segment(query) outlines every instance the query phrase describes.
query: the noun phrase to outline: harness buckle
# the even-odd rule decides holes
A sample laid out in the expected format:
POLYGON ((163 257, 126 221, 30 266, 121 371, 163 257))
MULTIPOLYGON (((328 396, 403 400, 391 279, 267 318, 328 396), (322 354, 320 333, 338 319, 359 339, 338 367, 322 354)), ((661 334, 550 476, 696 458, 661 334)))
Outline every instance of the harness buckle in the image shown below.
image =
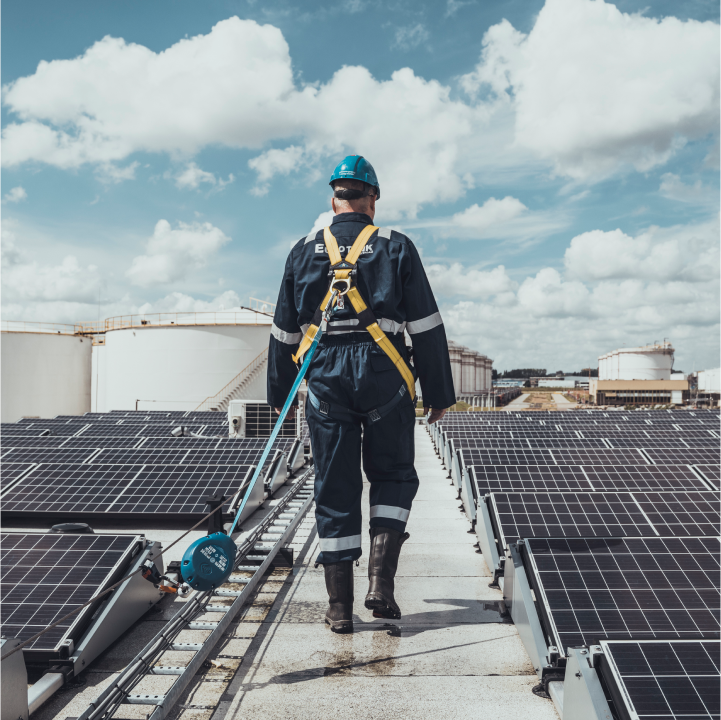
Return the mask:
POLYGON ((325 402, 327 401, 319 400, 320 407, 319 408, 319 412, 323 414, 328 415, 330 411, 330 408, 329 403, 325 402))
POLYGON ((371 423, 381 420, 381 416, 376 409, 371 409, 367 414, 368 417, 371 423))
POLYGON ((351 286, 351 278, 336 278, 332 281, 331 286, 332 290, 337 291, 339 296, 343 296, 350 290, 351 286))

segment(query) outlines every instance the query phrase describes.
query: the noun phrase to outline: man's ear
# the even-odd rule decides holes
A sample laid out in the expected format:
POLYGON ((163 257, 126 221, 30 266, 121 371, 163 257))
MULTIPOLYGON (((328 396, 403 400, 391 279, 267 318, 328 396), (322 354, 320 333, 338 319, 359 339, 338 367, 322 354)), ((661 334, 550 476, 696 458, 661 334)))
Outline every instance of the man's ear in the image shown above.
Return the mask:
POLYGON ((334 213, 335 214, 337 214, 337 211, 335 201, 335 197, 331 197, 331 206, 334 213))
POLYGON ((376 195, 374 194, 368 197, 370 197, 370 210, 374 212, 375 212, 376 195))

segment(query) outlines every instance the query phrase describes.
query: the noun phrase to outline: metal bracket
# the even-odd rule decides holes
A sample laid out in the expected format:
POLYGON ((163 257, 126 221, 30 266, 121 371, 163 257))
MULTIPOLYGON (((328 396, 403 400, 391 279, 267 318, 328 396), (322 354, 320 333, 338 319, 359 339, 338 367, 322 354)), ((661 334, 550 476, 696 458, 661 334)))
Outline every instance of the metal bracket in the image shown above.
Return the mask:
POLYGON ((504 567, 503 599, 517 628, 520 637, 531 660, 538 677, 542 678, 545 670, 551 666, 548 647, 538 616, 524 566, 516 544, 511 544, 509 548, 510 556, 506 561, 504 567))
POLYGON ((569 648, 564 683, 562 720, 614 720, 612 715, 596 671, 589 663, 592 654, 585 648, 569 648))
POLYGON ((502 564, 498 552, 492 525, 485 498, 481 498, 478 503, 476 523, 476 534, 479 541, 479 545, 490 574, 494 576, 494 584, 499 575, 502 575, 502 564))

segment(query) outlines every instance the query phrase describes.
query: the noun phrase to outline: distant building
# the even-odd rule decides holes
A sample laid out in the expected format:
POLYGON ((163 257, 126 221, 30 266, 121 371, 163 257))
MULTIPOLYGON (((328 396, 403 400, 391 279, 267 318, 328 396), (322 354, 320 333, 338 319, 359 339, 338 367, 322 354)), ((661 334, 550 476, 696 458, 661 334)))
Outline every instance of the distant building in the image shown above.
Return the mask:
POLYGON ((471 349, 449 340, 448 345, 456 398, 481 395, 490 392, 493 386, 492 379, 492 360, 479 352, 471 349))
POLYGON ((683 374, 672 374, 674 355, 674 349, 670 343, 665 342, 634 348, 623 348, 599 357, 599 368, 598 379, 591 378, 589 385, 590 401, 598 405, 620 406, 631 405, 683 404, 689 400, 689 381, 683 374))
POLYGON ((721 369, 700 371, 691 375, 691 380, 694 386, 694 391, 692 395, 694 402, 718 406, 721 395, 721 369))
POLYGON ((525 378, 501 378, 493 381, 493 386, 498 388, 509 387, 524 387, 526 380, 525 378))

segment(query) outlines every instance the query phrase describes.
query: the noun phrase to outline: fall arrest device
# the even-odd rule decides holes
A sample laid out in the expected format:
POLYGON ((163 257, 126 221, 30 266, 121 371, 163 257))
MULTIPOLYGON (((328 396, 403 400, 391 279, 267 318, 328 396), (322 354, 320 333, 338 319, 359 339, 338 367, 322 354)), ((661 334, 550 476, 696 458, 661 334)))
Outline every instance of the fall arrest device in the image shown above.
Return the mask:
MULTIPOLYGON (((183 581, 190 588, 201 591, 213 590, 225 583, 234 569, 237 552, 237 548, 231 537, 254 487, 260 476, 273 444, 276 439, 306 373, 319 342, 336 307, 339 291, 331 290, 319 312, 320 317, 314 337, 307 348, 306 356, 264 449, 253 475, 227 534, 222 531, 222 524, 216 519, 210 524, 216 531, 192 543, 183 555, 180 568, 183 581)), ((181 586, 162 575, 153 566, 143 570, 143 576, 165 592, 181 592, 181 586), (161 580, 167 580, 171 585, 162 585, 161 580)), ((216 506, 216 511, 219 512, 225 498, 209 498, 216 506)))

